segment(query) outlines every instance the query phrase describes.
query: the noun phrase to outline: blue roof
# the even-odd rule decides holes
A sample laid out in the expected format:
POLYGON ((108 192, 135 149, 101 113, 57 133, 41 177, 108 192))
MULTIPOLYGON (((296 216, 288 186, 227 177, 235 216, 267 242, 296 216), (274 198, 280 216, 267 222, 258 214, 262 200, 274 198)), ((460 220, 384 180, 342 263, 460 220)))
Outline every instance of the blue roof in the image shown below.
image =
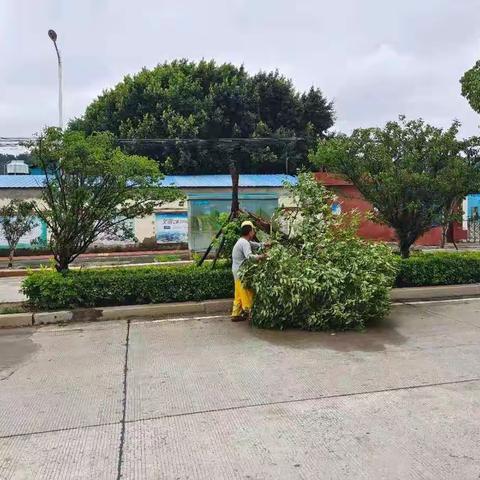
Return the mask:
POLYGON ((0 175, 0 188, 41 188, 43 184, 44 180, 44 175, 0 175))
MULTIPOLYGON (((231 187, 231 179, 230 175, 167 175, 161 182, 161 186, 175 186, 181 188, 226 188, 231 187)), ((278 174, 246 174, 240 176, 239 187, 260 187, 269 188, 282 187, 285 181, 295 185, 297 180, 294 176, 278 174)), ((44 175, 0 175, 0 188, 41 188, 44 181, 44 175)))
MULTIPOLYGON (((230 175, 167 175, 162 182, 162 186, 175 186, 183 188, 206 188, 231 187, 232 184, 230 175)), ((287 181, 292 184, 296 183, 296 177, 278 174, 246 174, 240 175, 239 184, 240 187, 270 187, 268 188, 282 187, 284 182, 287 181)))

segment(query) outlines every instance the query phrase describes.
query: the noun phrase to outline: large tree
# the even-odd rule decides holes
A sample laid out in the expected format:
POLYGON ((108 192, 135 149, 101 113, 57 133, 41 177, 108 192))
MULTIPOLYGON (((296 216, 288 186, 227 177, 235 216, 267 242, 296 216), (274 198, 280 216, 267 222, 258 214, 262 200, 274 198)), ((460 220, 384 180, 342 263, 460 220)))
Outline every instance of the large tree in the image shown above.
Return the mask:
POLYGON ((125 154, 116 145, 112 134, 105 132, 87 136, 81 132, 70 131, 64 133, 54 128, 48 128, 34 145, 33 154, 45 173, 45 178, 41 200, 34 205, 36 213, 47 225, 50 235, 50 246, 53 253, 58 271, 66 271, 73 260, 85 251, 100 236, 123 239, 134 238, 134 232, 130 220, 150 214, 163 202, 175 200, 181 196, 177 189, 159 187, 159 182, 162 178, 156 162, 146 157, 125 154))
POLYGON ((324 98, 319 89, 311 88, 307 93, 299 93, 288 79, 276 72, 249 75, 244 68, 228 64, 218 65, 213 61, 190 62, 186 60, 177 60, 170 63, 164 63, 150 70, 144 69, 134 76, 128 76, 113 88, 105 91, 88 106, 84 115, 70 123, 70 128, 90 134, 97 131, 109 131, 118 138, 139 140, 128 144, 127 148, 133 153, 146 154, 158 160, 163 168, 176 173, 228 173, 231 156, 242 171, 262 173, 284 172, 287 167, 293 172, 296 168, 306 165, 308 148, 333 125, 333 105, 324 98), (298 137, 305 140, 292 145, 280 142, 247 149, 240 145, 226 157, 225 153, 213 140, 220 138, 256 138, 261 137, 275 138, 298 137), (166 139, 171 138, 212 140, 208 143, 182 142, 151 142, 146 139, 166 139))
POLYGON ((471 191, 479 188, 479 178, 474 144, 477 140, 461 141, 457 140, 459 124, 455 122, 446 130, 434 127, 421 120, 406 121, 403 116, 399 121, 388 122, 384 128, 357 129, 350 136, 342 135, 320 142, 310 159, 320 167, 326 167, 343 175, 355 185, 362 194, 374 207, 378 220, 391 226, 396 231, 402 256, 407 258, 414 242, 435 225, 447 225, 457 214, 460 200, 471 191))

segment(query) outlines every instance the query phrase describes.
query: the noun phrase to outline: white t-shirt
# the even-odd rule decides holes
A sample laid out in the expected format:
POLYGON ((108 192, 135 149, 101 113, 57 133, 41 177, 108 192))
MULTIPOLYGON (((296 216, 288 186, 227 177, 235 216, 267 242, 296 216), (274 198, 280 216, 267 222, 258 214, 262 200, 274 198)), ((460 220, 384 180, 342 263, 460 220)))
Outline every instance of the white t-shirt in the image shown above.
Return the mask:
POLYGON ((232 270, 235 281, 239 279, 238 272, 240 268, 244 261, 248 258, 257 258, 260 256, 252 254, 252 249, 257 250, 262 247, 263 244, 251 241, 249 241, 245 238, 241 237, 236 243, 233 249, 232 254, 232 270))

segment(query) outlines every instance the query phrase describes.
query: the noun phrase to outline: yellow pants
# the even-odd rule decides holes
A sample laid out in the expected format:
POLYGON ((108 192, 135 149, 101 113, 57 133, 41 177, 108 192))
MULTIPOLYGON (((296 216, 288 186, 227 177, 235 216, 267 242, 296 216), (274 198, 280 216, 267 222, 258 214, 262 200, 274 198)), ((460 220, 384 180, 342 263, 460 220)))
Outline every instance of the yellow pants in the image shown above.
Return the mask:
POLYGON ((233 307, 232 312, 232 316, 235 317, 239 316, 244 312, 249 312, 253 306, 253 302, 254 294, 253 290, 248 289, 243 286, 240 280, 235 280, 235 290, 233 307))

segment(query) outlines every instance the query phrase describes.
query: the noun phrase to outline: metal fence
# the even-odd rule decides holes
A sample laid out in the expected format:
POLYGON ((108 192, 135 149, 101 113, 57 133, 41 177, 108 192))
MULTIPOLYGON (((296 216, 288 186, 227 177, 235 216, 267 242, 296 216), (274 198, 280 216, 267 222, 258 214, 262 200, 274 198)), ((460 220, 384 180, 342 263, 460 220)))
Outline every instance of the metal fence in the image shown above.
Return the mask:
POLYGON ((476 243, 480 242, 480 218, 470 218, 467 220, 468 228, 468 236, 467 241, 469 242, 476 243))

